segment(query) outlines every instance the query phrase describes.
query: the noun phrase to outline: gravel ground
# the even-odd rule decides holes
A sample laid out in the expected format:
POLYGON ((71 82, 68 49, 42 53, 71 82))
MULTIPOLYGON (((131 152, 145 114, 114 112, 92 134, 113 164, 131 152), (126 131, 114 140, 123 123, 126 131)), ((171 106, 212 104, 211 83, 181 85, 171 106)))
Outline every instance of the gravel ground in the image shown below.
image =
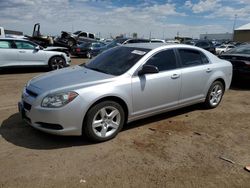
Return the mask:
MULTIPOLYGON (((120 187, 250 187, 250 173, 243 168, 250 163, 250 82, 240 83, 236 80, 230 90, 225 94, 222 102, 218 108, 211 110, 204 110, 201 105, 197 105, 134 122, 125 126, 124 130, 114 139, 107 142, 96 144, 91 143, 81 137, 63 137, 45 134, 32 128, 22 121, 18 113, 17 106, 24 84, 33 77, 48 70, 38 69, 26 69, 5 70, 0 73, 0 155, 0 187, 120 187), (234 164, 222 159, 221 158, 232 160, 234 164)), ((80 64, 86 60, 78 58, 72 58, 72 64, 80 64)))

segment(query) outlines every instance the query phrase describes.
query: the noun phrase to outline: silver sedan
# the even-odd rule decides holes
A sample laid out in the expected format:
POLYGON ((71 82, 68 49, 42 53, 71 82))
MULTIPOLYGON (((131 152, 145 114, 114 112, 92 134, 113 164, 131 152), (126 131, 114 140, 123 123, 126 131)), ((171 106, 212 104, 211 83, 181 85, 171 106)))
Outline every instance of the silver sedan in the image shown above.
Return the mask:
POLYGON ((19 109, 23 117, 31 126, 44 132, 61 135, 83 135, 95 141, 105 141, 116 136, 125 123, 197 103, 203 103, 208 108, 214 108, 218 106, 221 101, 225 90, 229 88, 232 77, 232 66, 230 62, 218 58, 212 54, 200 48, 184 45, 170 45, 147 43, 149 44, 133 44, 116 47, 106 51, 95 58, 88 63, 51 72, 45 74, 34 78, 28 82, 23 91, 22 98, 19 104, 19 109))

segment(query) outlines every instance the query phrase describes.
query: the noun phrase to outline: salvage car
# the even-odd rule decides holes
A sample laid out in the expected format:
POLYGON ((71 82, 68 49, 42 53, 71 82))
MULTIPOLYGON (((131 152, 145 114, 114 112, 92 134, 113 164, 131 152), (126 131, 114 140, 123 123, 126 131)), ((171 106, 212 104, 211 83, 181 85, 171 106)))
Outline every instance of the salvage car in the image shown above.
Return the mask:
POLYGON ((22 39, 6 38, 2 39, 0 39, 0 68, 9 67, 32 66, 32 67, 37 66, 47 66, 52 70, 58 69, 69 66, 70 64, 71 60, 68 53, 62 52, 65 49, 61 47, 48 47, 47 49, 40 46, 30 41, 22 39))
POLYGON ((55 38, 55 42, 61 44, 67 45, 70 49, 71 48, 79 43, 84 42, 95 42, 97 41, 94 34, 86 32, 81 31, 77 31, 73 33, 68 32, 64 31, 62 31, 60 37, 55 38))
POLYGON ((227 60, 231 62, 233 66, 233 74, 235 78, 237 78, 250 79, 250 44, 246 44, 248 45, 242 45, 232 49, 226 52, 219 56, 222 60, 223 59, 227 60))
POLYGON ((23 90, 22 98, 18 106, 23 118, 33 127, 45 132, 60 135, 84 135, 88 138, 98 142, 108 140, 116 136, 125 123, 133 121, 157 114, 198 103, 204 103, 207 108, 214 108, 218 106, 222 99, 225 90, 229 88, 232 76, 232 66, 230 62, 220 59, 207 51, 193 46, 183 45, 163 45, 158 43, 136 44, 123 45, 112 48, 102 53, 92 60, 85 64, 51 72, 34 78, 27 83, 23 90))

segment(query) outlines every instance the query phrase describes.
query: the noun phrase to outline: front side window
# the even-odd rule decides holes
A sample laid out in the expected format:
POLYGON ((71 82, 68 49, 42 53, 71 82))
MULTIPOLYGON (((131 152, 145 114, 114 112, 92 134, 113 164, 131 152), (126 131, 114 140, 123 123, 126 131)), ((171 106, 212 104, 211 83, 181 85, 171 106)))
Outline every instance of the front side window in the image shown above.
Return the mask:
POLYGON ((15 41, 15 42, 17 49, 32 49, 33 50, 36 46, 33 44, 28 42, 22 41, 15 41))
POLYGON ((95 70, 96 71, 118 76, 124 73, 130 69, 133 66, 149 51, 151 51, 149 49, 145 49, 130 47, 125 47, 119 46, 106 51, 102 53, 92 60, 86 64, 80 65, 90 69, 95 70))
POLYGON ((0 41, 0 48, 11 48, 11 43, 8 41, 0 41))
POLYGON ((177 68, 176 60, 174 51, 172 50, 166 50, 162 51, 153 56, 147 61, 146 65, 152 65, 157 67, 159 71, 163 71, 175 69, 177 68))
POLYGON ((203 63, 200 52, 196 50, 186 49, 179 49, 179 53, 182 65, 185 67, 188 67, 195 66, 203 64, 203 63))

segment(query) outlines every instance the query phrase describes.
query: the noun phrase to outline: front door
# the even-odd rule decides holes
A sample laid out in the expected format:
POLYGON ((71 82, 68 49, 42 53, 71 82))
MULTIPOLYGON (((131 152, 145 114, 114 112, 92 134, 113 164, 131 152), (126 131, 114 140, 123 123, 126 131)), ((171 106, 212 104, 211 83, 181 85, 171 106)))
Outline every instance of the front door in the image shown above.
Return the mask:
POLYGON ((179 96, 181 83, 181 71, 177 66, 175 54, 173 50, 166 50, 159 52, 151 57, 146 63, 146 65, 154 65, 159 69, 159 73, 139 75, 132 76, 132 88, 133 110, 133 115, 138 116, 149 113, 153 113, 162 110, 178 105, 179 96))

